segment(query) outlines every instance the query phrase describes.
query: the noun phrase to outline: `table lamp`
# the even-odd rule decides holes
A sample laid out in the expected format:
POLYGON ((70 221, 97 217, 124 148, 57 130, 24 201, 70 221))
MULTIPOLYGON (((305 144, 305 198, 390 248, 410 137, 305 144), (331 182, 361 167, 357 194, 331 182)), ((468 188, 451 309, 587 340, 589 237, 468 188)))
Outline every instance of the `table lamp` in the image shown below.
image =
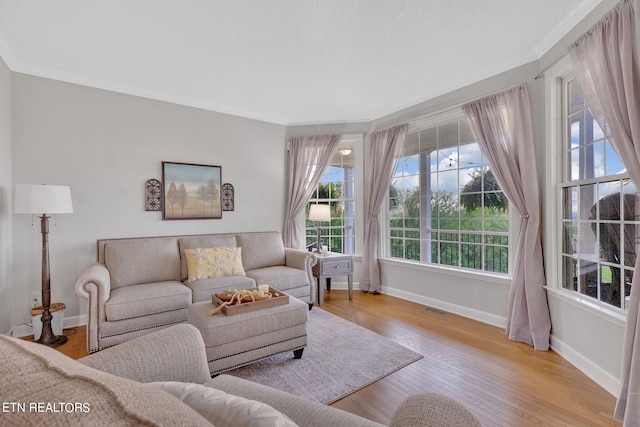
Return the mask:
POLYGON ((14 213, 35 214, 41 214, 42 254, 42 297, 43 311, 41 319, 43 325, 40 337, 36 342, 52 347, 58 347, 67 341, 66 335, 56 336, 53 332, 51 324, 52 316, 50 311, 51 299, 48 238, 49 226, 49 214, 72 213, 73 211, 69 186, 17 184, 15 192, 14 207, 14 213))
MULTIPOLYGON (((308 220, 312 221, 321 222, 331 222, 330 205, 326 204, 312 204, 310 207, 308 220)), ((321 253, 321 228, 318 223, 317 230, 316 253, 321 253)))

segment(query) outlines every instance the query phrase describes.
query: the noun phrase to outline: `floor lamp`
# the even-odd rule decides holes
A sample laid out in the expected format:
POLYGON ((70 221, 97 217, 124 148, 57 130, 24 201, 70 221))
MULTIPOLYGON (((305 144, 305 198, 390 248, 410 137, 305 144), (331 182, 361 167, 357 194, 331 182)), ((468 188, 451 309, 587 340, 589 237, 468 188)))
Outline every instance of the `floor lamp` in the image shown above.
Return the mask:
POLYGON ((14 203, 14 213, 35 214, 40 214, 42 241, 42 295, 43 313, 41 317, 42 325, 42 331, 40 337, 36 342, 52 347, 58 347, 67 341, 66 335, 56 336, 53 332, 51 324, 52 316, 50 311, 51 299, 48 238, 50 214, 72 213, 73 211, 69 186, 17 184, 16 187, 14 203))
MULTIPOLYGON (((326 204, 311 204, 308 218, 310 221, 323 222, 331 222, 330 205, 326 204)), ((321 236, 321 228, 318 224, 317 229, 316 253, 322 253, 321 236)))

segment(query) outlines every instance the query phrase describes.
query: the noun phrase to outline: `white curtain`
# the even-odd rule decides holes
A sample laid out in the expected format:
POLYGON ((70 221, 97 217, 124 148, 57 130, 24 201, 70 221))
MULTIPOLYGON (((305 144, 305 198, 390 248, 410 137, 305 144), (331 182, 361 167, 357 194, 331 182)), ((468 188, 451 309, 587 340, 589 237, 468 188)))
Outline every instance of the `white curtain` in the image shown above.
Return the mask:
POLYGON ((292 248, 302 248, 304 240, 304 233, 297 224, 296 219, 304 208, 328 165, 341 139, 341 135, 330 135, 328 136, 313 136, 292 138, 289 142, 289 147, 287 159, 287 201, 283 236, 284 246, 292 248))
MULTIPOLYGON (((640 76, 638 62, 638 48, 636 36, 636 21, 633 0, 623 0, 593 27, 571 46, 570 51, 572 62, 586 101, 609 141, 620 156, 636 188, 640 188, 640 76)), ((639 315, 640 299, 640 253, 636 244, 636 269, 632 279, 631 294, 624 339, 621 379, 621 391, 614 414, 615 418, 624 419, 624 426, 640 426, 640 319, 639 315)))
POLYGON ((474 135, 491 168, 492 172, 509 200, 510 206, 519 214, 518 239, 512 274, 512 280, 509 297, 506 333, 511 340, 528 343, 538 350, 548 350, 551 325, 545 286, 545 279, 541 238, 541 211, 529 99, 526 84, 495 94, 462 106, 474 135))
POLYGON ((365 292, 378 293, 381 288, 380 272, 378 262, 378 247, 380 236, 378 216, 385 198, 388 194, 391 181, 408 129, 408 125, 405 124, 372 133, 370 137, 370 143, 366 152, 366 164, 364 188, 365 194, 365 230, 363 246, 362 271, 360 279, 360 289, 365 292))

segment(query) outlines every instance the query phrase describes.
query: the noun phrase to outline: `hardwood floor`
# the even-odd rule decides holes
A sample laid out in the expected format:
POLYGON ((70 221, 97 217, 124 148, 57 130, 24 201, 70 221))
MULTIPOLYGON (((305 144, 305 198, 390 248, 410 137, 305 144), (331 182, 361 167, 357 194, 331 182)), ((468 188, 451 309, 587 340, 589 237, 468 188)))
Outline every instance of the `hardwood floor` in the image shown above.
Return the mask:
MULTIPOLYGON (((611 417, 616 399, 588 378, 556 353, 535 351, 530 346, 508 340, 501 329, 455 315, 430 311, 425 306, 385 295, 370 295, 355 291, 353 301, 348 300, 346 291, 333 290, 326 294, 321 308, 369 329, 423 354, 424 358, 331 405, 384 424, 388 423, 398 405, 409 395, 426 392, 438 392, 457 399, 469 409, 487 426, 622 426, 611 417)), ((78 327, 60 351, 74 358, 86 356, 85 327, 78 327)))

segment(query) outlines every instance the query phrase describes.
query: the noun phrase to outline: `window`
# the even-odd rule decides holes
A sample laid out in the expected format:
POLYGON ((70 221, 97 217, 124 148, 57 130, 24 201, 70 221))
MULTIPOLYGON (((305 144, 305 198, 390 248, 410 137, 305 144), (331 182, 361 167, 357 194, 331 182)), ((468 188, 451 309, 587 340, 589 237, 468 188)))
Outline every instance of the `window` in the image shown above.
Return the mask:
POLYGON ((578 82, 574 78, 564 82, 564 116, 565 128, 564 137, 563 176, 560 188, 562 207, 561 217, 562 231, 561 258, 563 288, 590 297, 607 305, 623 309, 629 295, 635 260, 637 243, 640 239, 640 227, 636 213, 640 207, 636 191, 619 157, 605 136, 585 102, 578 82))
MULTIPOLYGON (((356 144, 350 139, 344 137, 311 197, 305 211, 305 218, 308 218, 310 204, 321 203, 330 205, 331 217, 331 223, 316 223, 312 221, 306 220, 306 244, 310 245, 316 242, 317 234, 317 226, 321 227, 322 244, 328 246, 329 251, 348 254, 355 254, 355 181, 355 162, 356 144)), ((357 137, 361 140, 361 136, 357 137)))
POLYGON ((503 274, 508 274, 509 233, 508 204, 506 197, 497 183, 471 132, 468 122, 460 113, 454 118, 433 126, 411 125, 389 191, 389 245, 391 257, 433 264, 437 264, 503 274))

